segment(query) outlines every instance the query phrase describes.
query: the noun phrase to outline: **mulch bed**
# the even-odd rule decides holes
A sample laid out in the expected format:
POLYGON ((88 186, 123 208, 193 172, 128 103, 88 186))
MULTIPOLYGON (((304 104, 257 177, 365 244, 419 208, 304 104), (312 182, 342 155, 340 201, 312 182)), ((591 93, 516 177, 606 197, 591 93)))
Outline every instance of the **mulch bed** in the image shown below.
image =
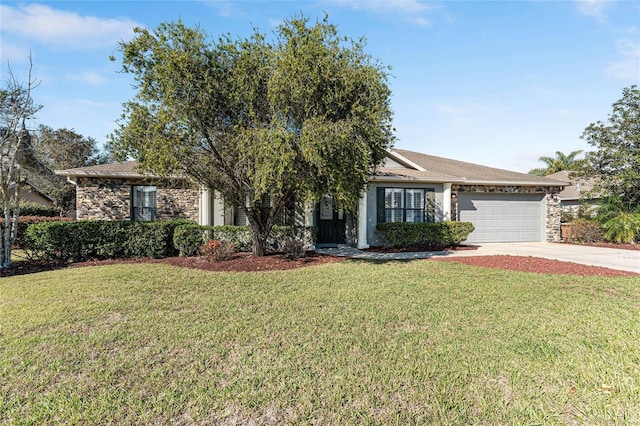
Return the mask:
POLYGON ((614 277, 629 276, 640 276, 638 273, 607 268, 560 261, 535 257, 516 256, 506 255, 495 255, 491 256, 477 256, 446 258, 434 258, 431 260, 457 263, 488 268, 496 268, 515 271, 522 271, 539 273, 569 275, 588 276, 614 277))
POLYGON ((269 254, 265 256, 259 257, 254 256, 250 253, 236 253, 232 259, 220 261, 209 261, 201 257, 174 257, 159 259, 134 259, 112 260, 80 262, 72 264, 71 267, 78 267, 104 265, 123 263, 162 263, 174 266, 191 268, 210 271, 227 272, 254 272, 284 270, 294 269, 309 266, 339 261, 344 259, 333 256, 326 256, 313 252, 308 253, 306 257, 295 259, 290 259, 281 254, 269 254))
MULTIPOLYGON (((162 263, 176 266, 210 271, 229 272, 253 272, 286 270, 340 261, 345 259, 337 256, 320 255, 311 251, 306 257, 292 260, 281 254, 271 254, 261 257, 256 257, 249 253, 237 253, 232 259, 224 261, 210 262, 203 258, 197 257, 173 257, 161 259, 133 259, 99 260, 62 265, 49 262, 28 261, 16 262, 10 269, 0 271, 0 277, 29 274, 68 267, 76 268, 80 267, 117 264, 162 263)), ((478 256, 447 258, 431 258, 435 261, 455 262, 468 265, 538 273, 600 276, 605 277, 632 276, 640 276, 640 274, 630 272, 534 257, 498 255, 494 256, 478 256)), ((608 245, 606 247, 639 249, 637 245, 608 245)), ((460 246, 446 250, 473 250, 477 248, 473 246, 460 246)), ((378 248, 368 250, 382 252, 393 252, 393 249, 378 248)), ((415 247, 410 251, 418 251, 415 247)))

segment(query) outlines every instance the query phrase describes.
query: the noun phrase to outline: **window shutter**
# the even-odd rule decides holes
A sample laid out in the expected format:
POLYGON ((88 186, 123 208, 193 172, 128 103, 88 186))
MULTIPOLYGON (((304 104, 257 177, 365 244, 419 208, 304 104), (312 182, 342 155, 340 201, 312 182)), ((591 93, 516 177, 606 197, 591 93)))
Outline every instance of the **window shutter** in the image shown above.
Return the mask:
POLYGON ((384 223, 385 219, 385 188, 378 187, 377 190, 377 201, 376 205, 377 205, 376 211, 377 215, 377 223, 384 223))

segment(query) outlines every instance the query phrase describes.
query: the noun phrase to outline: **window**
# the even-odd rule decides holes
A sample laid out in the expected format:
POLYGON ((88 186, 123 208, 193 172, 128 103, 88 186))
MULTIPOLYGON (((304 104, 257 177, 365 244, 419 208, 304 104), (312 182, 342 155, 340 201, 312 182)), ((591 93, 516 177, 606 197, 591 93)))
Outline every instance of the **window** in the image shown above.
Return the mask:
POLYGON ((377 223, 390 222, 433 222, 435 210, 435 198, 434 191, 430 189, 416 188, 377 188, 378 200, 377 223))
POLYGON ((157 193, 156 186, 133 186, 132 191, 132 218, 136 221, 151 221, 156 219, 157 211, 156 191, 157 193))

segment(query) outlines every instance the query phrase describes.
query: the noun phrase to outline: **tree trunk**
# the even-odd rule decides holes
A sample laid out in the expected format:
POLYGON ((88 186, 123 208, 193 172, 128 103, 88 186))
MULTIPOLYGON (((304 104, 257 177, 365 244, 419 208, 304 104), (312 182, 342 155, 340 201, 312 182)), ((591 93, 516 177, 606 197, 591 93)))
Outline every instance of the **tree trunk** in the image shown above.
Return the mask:
POLYGON ((264 231, 265 230, 258 229, 251 225, 252 233, 252 251, 253 255, 258 256, 262 256, 266 255, 267 251, 267 240, 269 233, 264 231))
POLYGON ((4 220, 1 228, 2 230, 1 241, 0 245, 2 250, 0 254, 0 269, 6 269, 10 267, 11 259, 11 230, 10 199, 8 195, 8 186, 5 191, 4 184, 3 186, 4 220))

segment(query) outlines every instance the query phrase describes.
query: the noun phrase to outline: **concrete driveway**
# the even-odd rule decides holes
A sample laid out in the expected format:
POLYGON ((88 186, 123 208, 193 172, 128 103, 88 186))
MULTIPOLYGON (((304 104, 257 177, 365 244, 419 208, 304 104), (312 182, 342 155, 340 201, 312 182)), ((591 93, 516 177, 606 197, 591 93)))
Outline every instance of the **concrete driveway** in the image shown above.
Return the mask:
POLYGON ((581 264, 597 266, 640 273, 640 251, 605 248, 568 244, 538 242, 529 243, 488 243, 479 245, 478 250, 467 250, 455 251, 451 256, 509 255, 538 257, 581 264))
POLYGON ((581 264, 597 266, 640 273, 640 251, 605 248, 557 243, 535 242, 528 243, 488 243, 480 245, 474 250, 418 252, 381 253, 359 250, 355 248, 343 245, 336 248, 316 249, 320 253, 353 258, 379 261, 423 259, 435 257, 451 257, 497 255, 509 255, 544 258, 581 264))

